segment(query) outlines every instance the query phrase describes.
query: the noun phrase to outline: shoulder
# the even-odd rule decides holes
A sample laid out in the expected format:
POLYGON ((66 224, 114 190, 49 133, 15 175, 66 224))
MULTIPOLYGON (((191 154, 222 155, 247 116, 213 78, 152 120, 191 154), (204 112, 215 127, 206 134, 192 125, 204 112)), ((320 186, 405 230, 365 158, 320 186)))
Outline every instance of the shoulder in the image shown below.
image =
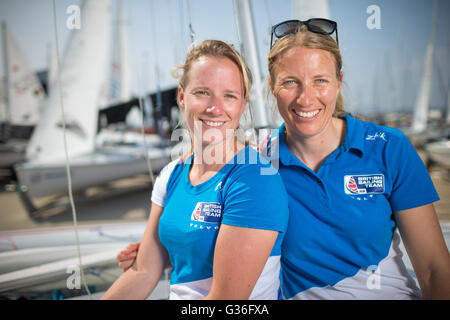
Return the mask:
POLYGON ((164 207, 165 201, 167 197, 167 190, 169 185, 174 184, 169 181, 173 181, 173 172, 179 172, 175 176, 179 175, 180 169, 183 163, 180 159, 176 159, 167 164, 160 172, 156 179, 152 189, 151 200, 159 206, 164 207))
POLYGON ((168 163, 160 172, 158 176, 158 179, 166 180, 167 181, 176 167, 182 165, 183 163, 181 159, 179 158, 168 163))
POLYGON ((262 181, 274 181, 281 180, 277 171, 273 167, 270 161, 269 161, 255 149, 252 147, 248 147, 237 155, 235 165, 230 176, 234 179, 237 179, 243 181, 247 181, 250 183, 258 183, 262 181))
POLYGON ((398 129, 390 127, 377 124, 376 123, 363 120, 354 117, 350 115, 347 115, 347 121, 352 123, 350 124, 355 127, 356 131, 363 133, 367 141, 374 140, 377 138, 389 137, 395 139, 402 139, 406 137, 402 131, 398 129), (382 133, 384 137, 381 137, 382 133))
POLYGON ((237 157, 237 161, 230 172, 224 184, 224 196, 230 195, 234 198, 238 194, 245 194, 245 197, 253 197, 261 198, 262 195, 266 195, 267 198, 278 197, 283 199, 288 197, 285 189, 284 184, 278 171, 274 169, 270 162, 260 155, 257 151, 252 148, 247 148, 246 153, 245 162, 243 157, 237 157))
POLYGON ((372 122, 364 121, 347 115, 348 126, 352 126, 348 129, 353 137, 349 139, 357 139, 361 141, 354 143, 358 146, 360 142, 364 143, 361 146, 364 150, 369 152, 376 151, 380 151, 389 149, 390 152, 394 152, 399 151, 400 148, 410 145, 409 141, 405 134, 401 130, 394 128, 376 124, 372 122))

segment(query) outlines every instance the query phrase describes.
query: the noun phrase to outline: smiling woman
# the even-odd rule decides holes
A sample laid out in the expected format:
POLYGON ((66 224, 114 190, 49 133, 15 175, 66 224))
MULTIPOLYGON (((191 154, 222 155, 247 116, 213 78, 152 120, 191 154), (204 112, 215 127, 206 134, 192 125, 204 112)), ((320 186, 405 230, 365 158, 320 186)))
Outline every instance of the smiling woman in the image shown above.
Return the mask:
POLYGON ((287 195, 279 175, 261 175, 262 168, 268 166, 259 161, 255 163, 249 159, 258 159, 257 152, 239 141, 234 134, 248 101, 251 82, 250 72, 238 53, 228 44, 218 40, 207 40, 193 47, 188 53, 185 64, 179 68, 182 72, 178 93, 178 104, 185 113, 187 125, 195 151, 182 159, 174 160, 162 170, 155 183, 152 193, 152 204, 149 221, 134 265, 123 274, 105 294, 104 298, 145 298, 153 290, 165 267, 172 266, 170 293, 170 299, 276 299, 278 295, 281 245, 288 219, 287 195), (213 145, 214 161, 207 161, 208 149, 213 145))
MULTIPOLYGON (((210 57, 201 57, 193 64, 189 73, 190 80, 185 88, 179 87, 178 100, 180 108, 185 111, 185 117, 194 142, 194 147, 198 141, 202 141, 200 146, 194 150, 201 150, 211 143, 217 144, 222 143, 229 148, 234 137, 234 131, 238 127, 240 118, 246 107, 247 101, 244 95, 244 90, 240 73, 237 65, 229 59, 210 57), (213 134, 208 132, 213 130, 213 134)), ((219 160, 223 163, 227 162, 227 158, 219 160)), ((235 156, 232 152, 229 156, 235 156)))
MULTIPOLYGON (((198 155, 202 154, 207 155, 211 152, 201 152, 213 147, 222 155, 228 155, 228 158, 217 157, 213 162, 226 163, 230 156, 230 144, 235 136, 239 138, 237 130, 240 118, 245 109, 250 97, 252 78, 251 72, 241 57, 229 46, 223 46, 224 42, 207 40, 196 46, 194 45, 186 58, 185 64, 173 68, 173 75, 180 80, 177 99, 181 110, 185 114, 180 119, 186 118, 186 122, 181 121, 180 125, 188 129, 191 139, 191 153, 195 148, 198 155), (219 141, 227 141, 223 146, 224 150, 216 146, 219 141), (186 109, 185 99, 195 104, 186 109), (196 116, 192 113, 199 111, 203 114, 196 116), (213 143, 209 148, 205 145, 213 143), (192 138, 197 135, 196 139, 192 138)), ((204 160, 201 158, 193 160, 204 160)))
POLYGON ((323 29, 307 28, 302 21, 293 22, 300 28, 280 29, 284 32, 276 33, 277 28, 291 25, 293 21, 285 21, 273 27, 273 34, 278 38, 272 48, 268 58, 271 90, 277 101, 279 111, 285 122, 268 142, 267 149, 279 149, 279 170, 287 189, 290 209, 289 224, 282 247, 281 266, 282 290, 284 297, 290 299, 408 299, 427 298, 450 298, 450 257, 443 238, 432 202, 440 200, 426 169, 414 148, 401 131, 359 120, 344 112, 340 92, 343 76, 341 71, 342 63, 338 45, 331 37, 332 29, 325 33, 323 29), (397 226, 421 286, 422 294, 411 278, 402 261, 397 226))

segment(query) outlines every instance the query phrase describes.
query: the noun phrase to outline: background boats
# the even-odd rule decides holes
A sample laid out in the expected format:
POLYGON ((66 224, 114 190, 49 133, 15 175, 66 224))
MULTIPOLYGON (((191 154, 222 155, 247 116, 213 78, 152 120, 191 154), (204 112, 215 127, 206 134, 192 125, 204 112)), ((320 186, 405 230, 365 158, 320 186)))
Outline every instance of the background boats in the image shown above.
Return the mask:
MULTIPOLYGON (((79 3, 82 13, 90 12, 101 18, 93 24, 83 16, 81 30, 68 31, 65 25, 68 15, 65 10, 73 1, 58 1, 59 32, 66 33, 67 55, 61 54, 61 77, 65 91, 63 95, 69 115, 67 119, 72 177, 79 223, 80 248, 88 286, 92 292, 104 291, 120 273, 115 263, 115 253, 127 243, 137 240, 144 227, 150 203, 151 182, 146 157, 155 153, 154 172, 168 161, 170 130, 177 122, 174 80, 170 80, 170 67, 180 62, 191 39, 220 38, 233 43, 243 52, 257 76, 258 89, 253 91, 257 108, 255 127, 272 127, 279 121, 268 108, 265 96, 265 55, 268 51, 269 25, 293 17, 304 19, 317 15, 337 19, 348 87, 344 91, 348 110, 390 125, 409 129, 413 122, 414 107, 422 81, 429 88, 426 118, 426 129, 412 136, 426 161, 441 198, 436 207, 448 241, 448 222, 450 218, 450 185, 447 169, 434 154, 440 154, 447 160, 446 142, 432 144, 434 139, 448 137, 445 102, 439 110, 435 108, 436 88, 442 87, 448 103, 449 82, 448 53, 439 41, 430 41, 431 27, 436 22, 437 39, 449 39, 448 28, 442 27, 442 14, 449 3, 438 1, 440 8, 432 19, 431 4, 427 4, 429 16, 418 10, 417 3, 397 1, 389 10, 386 3, 380 3, 382 14, 382 30, 369 30, 367 24, 369 1, 321 1, 311 7, 311 1, 188 1, 155 2, 94 0, 79 3), (416 65, 431 65, 432 72, 424 72, 421 68, 407 69, 396 58, 384 59, 394 61, 379 77, 371 76, 368 66, 376 65, 377 58, 359 47, 370 47, 381 56, 385 54, 380 47, 386 46, 395 54, 402 50, 391 50, 400 47, 395 41, 385 44, 380 36, 383 32, 392 33, 393 20, 386 11, 413 17, 418 13, 424 22, 419 31, 408 27, 416 42, 425 39, 417 51, 416 65), (111 55, 111 63, 81 61, 80 56, 92 54, 91 49, 83 53, 82 45, 77 48, 76 43, 89 43, 100 30, 111 29, 111 37, 101 36, 95 42, 97 57, 111 55), (375 109, 363 96, 381 96, 375 109), (411 101, 408 108, 400 108, 401 95, 411 101), (432 64, 425 48, 430 42, 433 48, 432 64), (404 76, 409 74, 416 72, 417 84, 404 76), (402 90, 401 82, 407 82, 415 90, 402 90), (89 98, 87 93, 94 87, 98 99, 89 98), (139 106, 139 96, 143 103, 144 119, 139 106), (373 86, 372 79, 379 81, 382 85, 373 86), (392 79, 390 87, 386 89, 387 79, 392 79), (80 106, 86 108, 86 112, 77 112, 80 106), (216 35, 209 33, 216 29, 221 32, 216 35), (102 71, 93 71, 104 63, 102 71), (105 79, 93 79, 101 73, 105 79), (81 4, 93 6, 89 11, 81 4), (377 114, 364 111, 377 109, 377 114), (143 27, 141 19, 150 23, 143 27), (360 76, 357 68, 361 69, 364 76, 360 76), (87 89, 86 81, 93 81, 87 89)), ((72 218, 67 199, 67 179, 61 138, 56 144, 50 143, 62 127, 54 67, 48 69, 49 81, 43 85, 48 94, 37 121, 43 123, 36 134, 52 138, 34 139, 30 145, 27 162, 16 166, 19 180, 5 180, 2 185, 6 191, 0 194, 0 296, 14 299, 19 297, 57 299, 87 294, 84 289, 68 290, 67 285, 67 267, 78 263, 72 218)), ((167 273, 163 278, 155 298, 167 297, 167 273)), ((17 1, 18 6, 35 4, 17 1)), ((397 36, 406 42, 410 35, 397 36)), ((54 35, 50 26, 45 33, 54 35)), ((22 146, 22 155, 27 145, 26 141, 22 146)), ((53 57, 47 65, 55 65, 53 57)))

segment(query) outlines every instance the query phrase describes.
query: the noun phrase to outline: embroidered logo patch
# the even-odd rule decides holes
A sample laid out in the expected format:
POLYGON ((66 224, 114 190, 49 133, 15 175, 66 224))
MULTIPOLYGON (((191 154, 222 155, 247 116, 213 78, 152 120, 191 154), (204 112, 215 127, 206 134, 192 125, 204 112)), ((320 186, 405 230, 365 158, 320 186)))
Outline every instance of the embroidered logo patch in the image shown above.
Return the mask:
POLYGON ((387 139, 385 133, 386 132, 376 132, 376 133, 372 135, 368 134, 366 138, 364 139, 367 140, 373 140, 371 141, 378 139, 376 138, 381 139, 383 139, 381 140, 387 141, 387 139))
POLYGON ((385 192, 384 175, 382 174, 374 174, 370 175, 344 175, 344 189, 346 194, 354 195, 363 194, 381 194, 385 192))
POLYGON ((221 219, 222 215, 222 208, 220 203, 214 202, 198 202, 191 216, 191 221, 205 222, 208 223, 219 223, 221 219))

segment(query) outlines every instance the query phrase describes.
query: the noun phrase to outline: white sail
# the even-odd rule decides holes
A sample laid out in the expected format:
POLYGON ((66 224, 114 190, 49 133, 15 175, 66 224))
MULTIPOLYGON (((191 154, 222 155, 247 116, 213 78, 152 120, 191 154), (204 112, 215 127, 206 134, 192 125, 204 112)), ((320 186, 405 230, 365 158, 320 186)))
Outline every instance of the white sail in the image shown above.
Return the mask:
POLYGON ((431 91, 432 73, 433 64, 434 42, 436 30, 437 20, 437 5, 438 1, 435 0, 433 4, 432 23, 430 35, 430 39, 427 48, 425 58, 425 65, 423 75, 420 86, 419 91, 414 110, 414 114, 412 126, 411 130, 415 133, 419 133, 425 131, 427 124, 429 103, 431 91))
POLYGON ((115 23, 113 38, 113 47, 111 67, 112 68, 111 73, 110 97, 110 102, 117 103, 127 101, 131 99, 130 80, 130 69, 128 61, 126 26, 123 13, 122 0, 120 0, 118 8, 117 17, 115 23))
MULTIPOLYGON (((81 9, 81 28, 73 30, 60 66, 59 71, 62 89, 62 97, 66 122, 66 129, 69 157, 89 153, 95 149, 95 137, 97 126, 99 95, 106 67, 106 58, 109 45, 110 11, 110 0, 86 0, 81 9)), ((56 81, 50 89, 50 94, 41 118, 28 146, 26 156, 28 160, 38 160, 42 161, 64 159, 63 121, 59 93, 56 81)))
POLYGON ((7 98, 3 97, 3 106, 0 107, 3 111, 1 117, 8 117, 7 121, 14 125, 35 125, 38 121, 40 112, 45 96, 43 89, 36 75, 29 66, 19 46, 4 23, 2 26, 4 40, 3 44, 5 48, 3 48, 6 70, 6 79, 7 93, 3 87, 3 93, 7 98))
POLYGON ((328 0, 313 0, 315 1, 307 0, 295 0, 292 2, 293 8, 293 18, 298 19, 303 21, 307 20, 311 18, 323 18, 330 19, 330 13, 329 11, 328 0))
POLYGON ((47 48, 48 71, 47 72, 47 87, 48 95, 49 95, 51 87, 52 87, 53 83, 55 83, 57 78, 57 58, 56 49, 54 45, 49 44, 47 48))

